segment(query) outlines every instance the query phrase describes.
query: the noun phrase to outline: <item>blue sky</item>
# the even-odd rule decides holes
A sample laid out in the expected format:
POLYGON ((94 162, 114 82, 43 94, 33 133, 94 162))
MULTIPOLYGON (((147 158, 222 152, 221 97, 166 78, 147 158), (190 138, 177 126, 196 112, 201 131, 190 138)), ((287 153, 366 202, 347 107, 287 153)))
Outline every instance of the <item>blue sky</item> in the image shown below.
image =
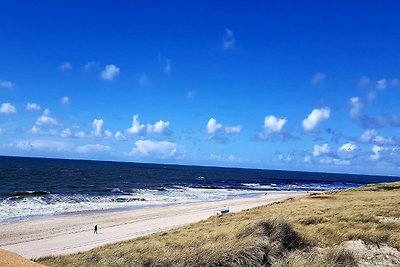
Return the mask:
POLYGON ((10 1, 0 3, 0 155, 11 155, 110 160, 316 171, 400 175, 400 169, 400 36, 399 31, 400 21, 398 1, 319 1, 249 1, 244 5, 229 1, 129 1, 10 1))

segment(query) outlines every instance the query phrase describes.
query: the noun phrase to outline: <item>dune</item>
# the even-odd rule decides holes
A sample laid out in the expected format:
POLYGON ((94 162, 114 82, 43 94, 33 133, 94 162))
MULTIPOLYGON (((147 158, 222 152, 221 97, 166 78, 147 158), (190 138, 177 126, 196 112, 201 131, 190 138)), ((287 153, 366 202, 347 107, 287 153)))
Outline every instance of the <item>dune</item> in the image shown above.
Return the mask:
POLYGON ((44 267, 44 265, 39 264, 26 259, 19 255, 15 253, 0 249, 0 266, 3 267, 44 267))

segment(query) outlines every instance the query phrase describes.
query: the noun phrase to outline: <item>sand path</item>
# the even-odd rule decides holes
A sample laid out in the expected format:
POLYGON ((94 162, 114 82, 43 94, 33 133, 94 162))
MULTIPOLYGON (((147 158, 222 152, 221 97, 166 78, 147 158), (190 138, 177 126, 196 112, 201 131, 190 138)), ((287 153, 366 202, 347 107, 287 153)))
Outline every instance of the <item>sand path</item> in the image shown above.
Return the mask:
POLYGON ((214 215, 216 210, 227 206, 232 213, 282 200, 295 196, 305 195, 305 192, 272 192, 265 195, 249 198, 235 199, 211 202, 184 204, 162 207, 152 207, 126 211, 94 212, 54 216, 26 221, 0 225, 0 247, 19 254, 27 258, 37 258, 42 256, 68 254, 88 250, 103 245, 131 239, 148 234, 181 226, 200 221, 214 215), (96 223, 99 227, 98 234, 93 234, 93 227, 96 223))

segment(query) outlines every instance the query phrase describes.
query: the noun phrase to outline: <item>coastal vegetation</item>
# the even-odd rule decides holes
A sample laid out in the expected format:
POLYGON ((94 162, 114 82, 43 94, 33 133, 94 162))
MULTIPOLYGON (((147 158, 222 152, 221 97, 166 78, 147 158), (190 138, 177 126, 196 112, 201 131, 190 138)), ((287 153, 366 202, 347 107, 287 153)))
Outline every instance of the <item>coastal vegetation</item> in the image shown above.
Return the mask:
POLYGON ((200 222, 165 232, 153 234, 132 240, 101 247, 86 252, 64 256, 39 258, 37 262, 49 266, 278 266, 282 267, 309 266, 356 266, 362 262, 366 266, 375 261, 387 260, 387 266, 397 266, 399 258, 400 240, 400 182, 395 183, 375 184, 349 190, 324 193, 315 193, 306 197, 294 198, 234 214, 215 216, 200 222))

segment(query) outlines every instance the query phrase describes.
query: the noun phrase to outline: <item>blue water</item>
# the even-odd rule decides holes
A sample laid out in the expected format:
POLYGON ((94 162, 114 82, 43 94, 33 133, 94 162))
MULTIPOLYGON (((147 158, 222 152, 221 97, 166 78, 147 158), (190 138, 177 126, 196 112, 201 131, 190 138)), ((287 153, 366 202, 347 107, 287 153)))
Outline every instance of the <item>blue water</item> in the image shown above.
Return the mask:
POLYGON ((400 180, 394 177, 336 174, 285 171, 189 166, 133 163, 53 159, 12 157, 6 157, 0 156, 0 222, 40 215, 49 215, 92 210, 104 210, 118 208, 133 208, 157 205, 219 200, 230 198, 247 196, 270 191, 297 191, 301 190, 314 191, 321 191, 350 188, 368 183, 400 180))

